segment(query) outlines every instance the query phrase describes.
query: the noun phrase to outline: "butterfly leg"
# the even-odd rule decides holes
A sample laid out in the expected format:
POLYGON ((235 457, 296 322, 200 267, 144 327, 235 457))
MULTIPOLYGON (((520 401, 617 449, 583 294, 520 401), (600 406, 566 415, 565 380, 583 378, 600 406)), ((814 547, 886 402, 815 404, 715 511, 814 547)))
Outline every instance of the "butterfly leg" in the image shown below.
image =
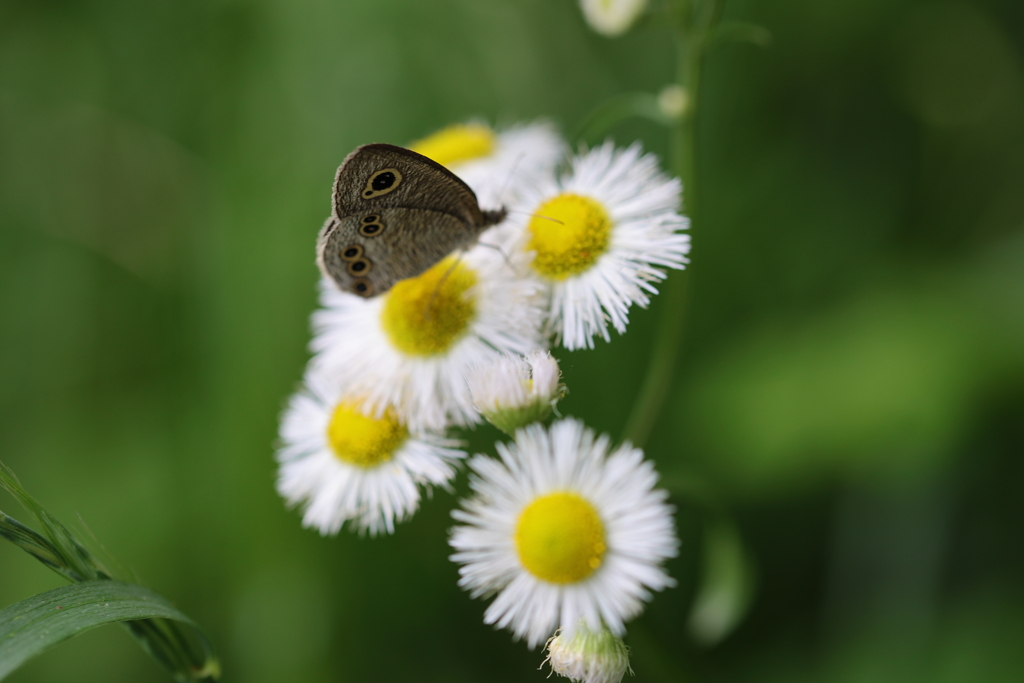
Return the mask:
POLYGON ((508 267, 514 272, 516 272, 516 268, 511 261, 508 256, 500 246, 484 242, 477 242, 478 245, 496 250, 502 257, 508 267))
POLYGON ((440 277, 430 298, 427 304, 425 314, 426 319, 429 320, 432 316, 432 310, 438 294, 445 281, 447 280, 458 266, 465 252, 466 251, 459 249, 458 254, 444 274, 440 277))

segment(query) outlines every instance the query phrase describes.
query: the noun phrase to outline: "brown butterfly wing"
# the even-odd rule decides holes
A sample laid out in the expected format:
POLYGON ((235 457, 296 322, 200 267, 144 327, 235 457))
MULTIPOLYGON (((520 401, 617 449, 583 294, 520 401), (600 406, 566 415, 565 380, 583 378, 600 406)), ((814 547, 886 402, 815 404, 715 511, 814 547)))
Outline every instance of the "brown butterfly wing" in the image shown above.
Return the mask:
POLYGON ((355 213, 398 207, 430 210, 450 214, 472 225, 480 225, 484 219, 473 190, 448 169, 428 158, 413 151, 392 145, 378 143, 361 146, 348 155, 337 171, 333 195, 334 216, 340 219, 355 213))
POLYGON ((470 245, 479 234, 479 229, 448 213, 424 209, 399 207, 376 210, 372 213, 353 214, 340 219, 332 217, 325 223, 318 240, 318 263, 323 273, 334 281, 341 290, 368 297, 384 293, 400 280, 421 274, 453 251, 470 245))
POLYGON ((337 171, 333 195, 333 215, 322 228, 318 241, 318 265, 343 290, 369 297, 385 293, 396 281, 421 274, 454 250, 470 245, 484 229, 501 221, 506 211, 481 211, 474 193, 460 178, 428 158, 403 148, 385 144, 370 144, 358 148, 348 155, 337 171))

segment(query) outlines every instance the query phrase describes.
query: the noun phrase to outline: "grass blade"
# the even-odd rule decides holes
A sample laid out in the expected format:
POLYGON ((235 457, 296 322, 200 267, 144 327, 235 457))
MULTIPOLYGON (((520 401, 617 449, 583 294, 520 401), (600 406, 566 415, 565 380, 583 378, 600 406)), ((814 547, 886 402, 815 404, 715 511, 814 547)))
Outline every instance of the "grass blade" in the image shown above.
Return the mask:
POLYGON ((36 517, 44 531, 38 532, 0 511, 0 538, 10 541, 50 568, 77 584, 29 598, 0 612, 0 679, 25 661, 56 643, 104 623, 121 622, 145 650, 177 681, 185 682, 219 677, 219 663, 208 640, 199 628, 159 596, 142 587, 117 581, 63 524, 42 507, 20 484, 12 472, 0 465, 0 489, 4 489, 36 517))
MULTIPOLYGON (((0 680, 26 661, 55 645, 80 633, 104 624, 127 621, 129 628, 140 619, 170 620, 195 629, 195 624, 159 595, 140 586, 107 580, 79 583, 58 588, 32 597, 0 610, 0 680)), ((216 665, 211 652, 207 662, 208 671, 195 671, 185 674, 187 679, 176 676, 180 680, 194 680, 215 673, 216 665)))

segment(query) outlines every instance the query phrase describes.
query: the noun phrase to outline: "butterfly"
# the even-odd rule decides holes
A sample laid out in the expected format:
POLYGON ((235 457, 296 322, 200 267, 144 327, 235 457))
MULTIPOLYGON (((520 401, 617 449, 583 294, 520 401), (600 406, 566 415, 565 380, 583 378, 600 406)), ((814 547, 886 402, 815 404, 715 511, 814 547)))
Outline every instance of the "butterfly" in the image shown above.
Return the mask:
POLYGON ((482 210, 472 189, 445 167, 411 150, 387 144, 368 144, 357 148, 347 156, 337 171, 333 191, 333 211, 320 232, 317 242, 317 262, 321 272, 342 290, 368 298, 384 293, 400 280, 421 274, 456 249, 464 249, 474 243, 484 230, 503 221, 507 214, 507 209, 482 210))

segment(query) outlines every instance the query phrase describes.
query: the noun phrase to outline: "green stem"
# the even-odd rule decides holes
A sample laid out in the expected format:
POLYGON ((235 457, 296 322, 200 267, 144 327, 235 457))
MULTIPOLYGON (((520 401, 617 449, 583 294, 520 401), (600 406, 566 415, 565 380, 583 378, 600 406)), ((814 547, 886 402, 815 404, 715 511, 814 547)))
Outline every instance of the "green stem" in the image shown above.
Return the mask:
MULTIPOLYGON (((719 3, 715 0, 691 3, 682 10, 678 23, 678 82, 687 97, 687 105, 673 133, 671 144, 671 162, 673 171, 683 182, 685 202, 684 207, 692 222, 696 224, 695 131, 701 71, 707 37, 718 16, 719 3)), ((676 361, 683 339, 685 312, 688 300, 688 271, 669 278, 663 290, 661 315, 648 368, 624 431, 624 438, 641 448, 647 441, 657 421, 673 382, 676 361)))
POLYGON ((600 142, 610 129, 624 120, 634 117, 644 118, 660 124, 670 123, 659 107, 657 97, 649 93, 625 93, 603 103, 592 111, 586 118, 576 134, 569 139, 590 144, 600 142))

